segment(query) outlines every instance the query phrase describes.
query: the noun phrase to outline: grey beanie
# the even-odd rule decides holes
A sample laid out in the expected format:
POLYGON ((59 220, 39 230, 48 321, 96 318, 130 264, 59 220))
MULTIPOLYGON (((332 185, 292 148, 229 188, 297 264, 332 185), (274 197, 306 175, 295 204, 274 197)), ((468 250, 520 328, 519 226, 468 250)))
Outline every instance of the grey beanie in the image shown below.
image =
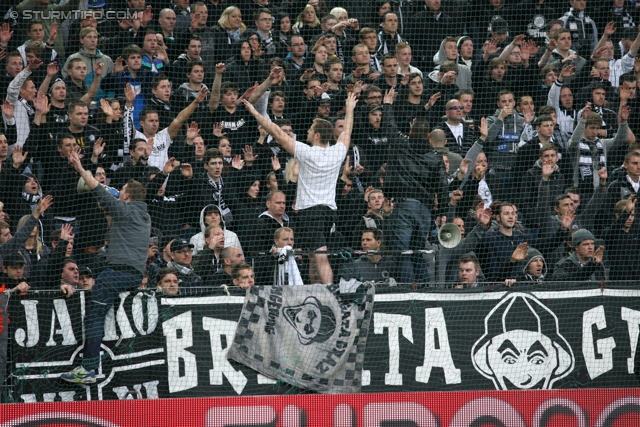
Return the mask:
POLYGON ((575 231, 572 237, 572 246, 573 248, 577 247, 580 243, 586 240, 592 240, 596 241, 592 233, 585 229, 580 229, 576 231, 575 231))

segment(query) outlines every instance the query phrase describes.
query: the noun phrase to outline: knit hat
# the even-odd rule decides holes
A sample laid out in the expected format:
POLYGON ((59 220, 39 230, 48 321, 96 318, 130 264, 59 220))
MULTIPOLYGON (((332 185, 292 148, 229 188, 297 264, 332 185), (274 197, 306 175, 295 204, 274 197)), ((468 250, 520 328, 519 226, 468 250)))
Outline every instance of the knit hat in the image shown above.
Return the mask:
POLYGON ((592 233, 585 229, 580 229, 576 231, 575 232, 572 237, 572 246, 573 248, 577 247, 580 243, 586 240, 591 240, 595 241, 595 239, 592 233))

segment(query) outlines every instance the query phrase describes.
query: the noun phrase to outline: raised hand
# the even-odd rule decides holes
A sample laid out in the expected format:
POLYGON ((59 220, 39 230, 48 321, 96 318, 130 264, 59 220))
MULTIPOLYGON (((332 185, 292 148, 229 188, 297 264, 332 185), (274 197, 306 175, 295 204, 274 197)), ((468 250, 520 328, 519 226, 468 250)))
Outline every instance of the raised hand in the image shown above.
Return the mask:
POLYGON ((222 63, 217 63, 215 69, 216 74, 223 74, 226 70, 225 63, 224 63, 220 62, 222 63))
POLYGON ((241 170, 243 167, 245 162, 242 160, 241 156, 237 155, 232 158, 232 167, 238 170, 241 170))
POLYGON ((623 124, 627 122, 631 111, 629 106, 627 104, 623 105, 621 105, 619 109, 619 114, 618 118, 620 124, 623 124))
POLYGON ((608 173, 606 167, 599 168, 598 175, 600 179, 600 185, 605 185, 608 178, 608 173))
POLYGON ((635 207, 637 200, 636 195, 633 194, 628 197, 626 207, 625 205, 625 210, 630 213, 631 213, 635 212, 635 207))
POLYGON ((183 163, 181 169, 181 173, 185 178, 190 179, 193 177, 193 170, 191 164, 185 163, 183 163))
POLYGON ((528 109, 522 112, 524 117, 525 123, 529 124, 532 123, 535 117, 535 112, 530 109, 528 109))
POLYGON ((467 174, 469 165, 471 164, 471 159, 466 158, 464 159, 463 159, 460 165, 459 170, 460 172, 463 176, 467 174))
POLYGON ((103 113, 108 117, 113 117, 113 109, 107 100, 103 98, 101 99, 100 100, 100 106, 103 113))
POLYGON ((46 197, 41 198, 33 212, 33 216, 37 218, 49 208, 53 203, 53 196, 49 195, 44 196, 46 197))
POLYGON ((53 77, 59 74, 59 67, 57 62, 52 62, 48 64, 47 69, 47 76, 49 77, 53 77))
POLYGON ((514 261, 522 261, 526 258, 529 247, 527 243, 528 242, 524 242, 520 244, 519 244, 512 254, 511 256, 511 260, 514 261))
POLYGON ((252 87, 248 88, 245 92, 238 100, 238 102, 242 101, 243 100, 248 100, 256 89, 258 88, 258 84, 256 81, 252 87))
POLYGON ((571 77, 575 76, 575 65, 571 64, 565 64, 562 68, 561 72, 560 74, 563 80, 571 77))
POLYGON ((353 171, 353 167, 350 160, 350 156, 346 156, 346 157, 343 169, 343 176, 349 176, 353 171))
POLYGON ((602 262, 605 246, 599 246, 594 253, 594 255, 593 259, 594 263, 599 264, 602 262))
MULTIPOLYGON (((114 74, 119 73, 127 69, 128 65, 126 65, 122 57, 120 55, 119 58, 118 56, 114 62, 113 60, 114 65, 113 68, 113 72, 114 74)), ((125 94, 126 96, 126 91, 125 94)))
POLYGON ((242 149, 244 157, 245 162, 249 164, 256 160, 258 156, 253 154, 253 147, 250 145, 244 145, 246 146, 242 149))
POLYGON ((195 98, 195 102, 197 102, 199 104, 204 101, 209 93, 208 88, 205 86, 203 86, 198 93, 197 97, 195 98))
POLYGON ((200 130, 197 123, 193 120, 190 125, 187 129, 186 135, 186 139, 191 141, 196 138, 199 134, 200 130))
POLYGON ((28 152, 23 152, 23 147, 17 144, 13 147, 12 153, 12 157, 13 167, 17 169, 18 168, 23 164, 26 159, 28 155, 28 152))
POLYGON ((12 119, 14 116, 14 108, 12 103, 5 99, 2 104, 2 113, 7 119, 8 120, 12 119))
POLYGON ((36 109, 36 111, 42 115, 44 115, 48 114, 50 108, 49 101, 47 96, 41 92, 38 92, 34 105, 36 109))
POLYGON ((409 82, 409 78, 410 74, 406 74, 402 79, 401 81, 401 85, 403 86, 407 86, 409 82))
POLYGON ((70 224, 63 224, 61 228, 61 234, 60 239, 67 242, 73 242, 75 236, 73 233, 73 226, 70 224))
POLYGON ((615 21, 611 21, 605 26, 604 33, 608 36, 610 36, 614 34, 616 30, 615 25, 616 27, 616 25, 615 21))
POLYGON ((464 194, 462 190, 455 190, 452 192, 451 199, 451 205, 453 206, 457 206, 460 201, 461 200, 462 200, 464 194))
POLYGON ((506 279, 505 282, 505 286, 510 287, 511 287, 516 284, 516 279, 506 279))
POLYGON ((57 22, 55 22, 50 26, 49 30, 49 34, 47 42, 49 44, 53 44, 57 38, 58 26, 57 22))
POLYGON ((213 130, 213 135, 219 138, 225 137, 226 133, 223 133, 224 125, 224 124, 220 122, 215 124, 213 130))
POLYGON ((146 27, 147 24, 153 19, 152 6, 148 5, 146 8, 142 13, 141 22, 142 20, 142 26, 146 27))
POLYGON ((358 67, 356 68, 355 68, 352 74, 354 78, 358 79, 361 78, 365 70, 365 68, 363 67, 358 67))
POLYGON ((551 39, 547 45, 547 49, 550 53, 551 52, 557 47, 557 45, 556 41, 552 39, 552 41, 551 39))
POLYGON ((491 213, 490 209, 485 209, 483 201, 476 206, 475 217, 477 222, 487 228, 491 223, 492 219, 491 218, 491 213))
POLYGON ((432 95, 429 99, 429 100, 425 106, 424 105, 425 110, 428 110, 432 108, 441 96, 441 92, 436 92, 436 93, 432 95))
POLYGON ((479 129, 479 133, 481 137, 486 138, 488 135, 488 125, 487 120, 483 117, 482 116, 480 123, 479 129))
POLYGON ((315 74, 315 70, 313 69, 308 69, 306 70, 305 70, 301 77, 301 80, 304 81, 309 79, 315 74))
POLYGON ((149 137, 146 142, 145 151, 146 157, 149 157, 151 154, 153 150, 154 142, 154 137, 149 137))
POLYGON ((554 165, 550 162, 544 162, 542 165, 542 179, 543 181, 547 181, 552 174, 554 173, 555 169, 555 165, 554 165))
POLYGON ((273 156, 271 159, 272 170, 277 171, 281 169, 281 164, 278 157, 277 156, 273 156))
POLYGON ((33 71, 39 68, 43 63, 43 61, 38 58, 33 58, 29 63, 26 68, 31 71, 33 71))
POLYGON ((560 219, 561 229, 565 230, 569 230, 573 224, 575 220, 575 212, 572 210, 561 216, 560 219))
POLYGON ((180 161, 176 160, 175 157, 170 157, 166 162, 163 168, 163 175, 167 175, 172 172, 178 167, 181 165, 180 161))
POLYGON ((93 146, 92 158, 98 158, 103 154, 106 143, 105 143, 103 138, 101 137, 96 140, 96 141, 93 146))
POLYGON ((246 99, 242 99, 241 102, 244 104, 246 109, 252 114, 256 114, 257 112, 257 111, 253 105, 254 104, 249 103, 246 99))
POLYGON ((168 55, 165 48, 161 46, 158 46, 156 50, 156 58, 159 59, 164 62, 168 61, 168 55))
POLYGON ((394 88, 390 88, 385 94, 383 99, 383 103, 386 104, 393 104, 395 97, 395 95, 396 93, 394 88))
POLYGON ((494 39, 490 40, 487 40, 483 45, 482 50, 484 55, 489 55, 489 56, 497 53, 498 49, 498 41, 494 39))
POLYGON ((349 93, 346 100, 346 108, 349 110, 353 111, 354 110, 356 106, 358 101, 357 97, 355 93, 349 93))
POLYGON ((11 27, 8 23, 4 23, 0 28, 0 42, 5 45, 9 42, 13 34, 13 31, 11 31, 11 27))

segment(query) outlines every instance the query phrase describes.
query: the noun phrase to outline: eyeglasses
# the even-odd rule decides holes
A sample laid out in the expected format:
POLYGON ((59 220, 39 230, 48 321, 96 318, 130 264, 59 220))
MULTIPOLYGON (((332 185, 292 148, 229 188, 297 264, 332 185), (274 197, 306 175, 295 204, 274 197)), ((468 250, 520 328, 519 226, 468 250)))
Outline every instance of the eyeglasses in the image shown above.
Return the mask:
POLYGON ((453 106, 449 108, 447 109, 449 110, 462 110, 465 108, 462 106, 453 106))

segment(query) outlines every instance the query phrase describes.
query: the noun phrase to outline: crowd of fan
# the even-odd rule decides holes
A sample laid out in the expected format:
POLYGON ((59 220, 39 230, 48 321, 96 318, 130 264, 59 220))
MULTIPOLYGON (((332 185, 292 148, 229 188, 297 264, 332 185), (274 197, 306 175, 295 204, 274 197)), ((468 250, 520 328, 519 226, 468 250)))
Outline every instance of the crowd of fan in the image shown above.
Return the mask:
POLYGON ((625 0, 589 1, 511 0, 417 0, 406 2, 375 0, 204 0, 92 0, 77 19, 60 20, 58 12, 79 9, 78 0, 57 4, 52 0, 26 0, 4 5, 0 36, 2 123, 0 138, 0 249, 4 287, 24 292, 32 288, 90 289, 109 249, 110 218, 86 189, 69 156, 76 151, 86 169, 117 198, 122 191, 147 204, 153 227, 151 236, 130 236, 149 241, 146 285, 174 295, 205 284, 248 287, 257 284, 334 283, 340 278, 435 285, 446 282, 472 288, 482 281, 513 285, 520 282, 639 280, 640 226, 634 220, 636 195, 640 185, 640 145, 634 139, 640 128, 640 61, 639 8, 625 0), (452 248, 438 242, 437 229, 448 222, 460 228, 461 243, 452 248), (104 17, 107 10, 122 11, 117 20, 104 17))

